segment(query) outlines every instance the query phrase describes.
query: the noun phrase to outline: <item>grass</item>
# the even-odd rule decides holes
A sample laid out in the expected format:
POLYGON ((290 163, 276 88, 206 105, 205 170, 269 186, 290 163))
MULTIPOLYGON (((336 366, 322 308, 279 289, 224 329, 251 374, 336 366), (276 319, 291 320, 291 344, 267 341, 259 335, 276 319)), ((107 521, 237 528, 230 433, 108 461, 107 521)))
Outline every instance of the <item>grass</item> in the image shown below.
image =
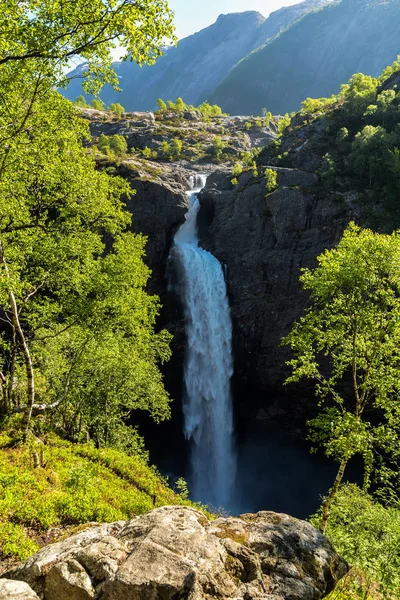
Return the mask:
POLYGON ((36 551, 46 542, 46 534, 55 529, 61 536, 75 527, 91 522, 109 522, 130 518, 166 504, 192 504, 181 496, 173 492, 158 472, 138 458, 110 449, 99 450, 90 445, 75 445, 61 440, 52 434, 43 439, 44 467, 34 468, 30 445, 10 447, 11 440, 3 435, 0 439, 0 561, 23 560, 36 551))

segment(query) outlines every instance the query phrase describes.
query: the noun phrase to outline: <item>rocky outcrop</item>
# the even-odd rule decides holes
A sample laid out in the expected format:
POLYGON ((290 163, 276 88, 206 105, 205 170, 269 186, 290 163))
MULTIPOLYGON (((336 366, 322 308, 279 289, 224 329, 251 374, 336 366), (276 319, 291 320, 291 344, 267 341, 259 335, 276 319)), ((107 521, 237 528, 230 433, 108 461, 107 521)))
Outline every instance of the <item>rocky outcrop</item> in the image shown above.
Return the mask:
MULTIPOLYGON (((263 512, 209 521, 202 512, 186 507, 163 507, 129 521, 93 527, 64 541, 45 547, 7 577, 28 583, 43 600, 156 600, 209 600, 215 598, 229 600, 319 600, 332 590, 337 582, 347 571, 347 565, 336 553, 328 540, 308 523, 282 514, 263 512)), ((35 599, 32 594, 25 600, 35 599)))
POLYGON ((37 595, 28 584, 22 581, 15 581, 7 579, 0 579, 0 600, 39 600, 39 597, 37 595))
POLYGON ((358 209, 351 194, 328 194, 317 186, 318 178, 315 174, 292 169, 277 168, 279 188, 273 194, 268 194, 264 176, 265 166, 258 166, 259 177, 254 177, 252 170, 242 174, 236 187, 231 184, 231 174, 215 174, 209 177, 206 188, 200 193, 201 207, 199 218, 202 246, 211 251, 225 266, 233 321, 235 368, 235 389, 239 398, 239 424, 242 416, 251 417, 257 415, 264 418, 282 413, 286 425, 294 431, 289 416, 295 419, 297 410, 301 410, 301 424, 304 420, 302 401, 307 405, 307 393, 299 393, 298 386, 282 388, 287 373, 285 362, 289 357, 287 350, 280 345, 281 338, 289 332, 291 325, 301 314, 307 303, 307 296, 301 289, 299 278, 302 268, 315 266, 317 256, 327 248, 335 245, 340 238, 344 228, 350 220, 358 220, 358 209))

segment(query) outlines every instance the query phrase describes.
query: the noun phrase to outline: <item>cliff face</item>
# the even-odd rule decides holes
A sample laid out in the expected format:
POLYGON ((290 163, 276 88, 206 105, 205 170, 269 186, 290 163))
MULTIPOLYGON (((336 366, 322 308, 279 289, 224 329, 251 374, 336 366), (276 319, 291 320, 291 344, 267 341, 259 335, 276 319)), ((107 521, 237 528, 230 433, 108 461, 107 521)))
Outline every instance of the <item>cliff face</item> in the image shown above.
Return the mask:
MULTIPOLYGON (((293 321, 300 316, 307 303, 307 295, 302 291, 298 280, 302 268, 316 265, 316 256, 326 249, 336 244, 348 222, 358 217, 351 196, 335 197, 317 192, 318 176, 293 169, 277 168, 279 189, 268 196, 264 176, 253 177, 251 172, 243 173, 236 188, 230 182, 232 176, 217 174, 209 177, 206 188, 201 193, 201 209, 199 217, 202 245, 213 253, 226 267, 227 279, 234 329, 235 379, 239 397, 238 413, 249 417, 265 418, 279 416, 279 413, 295 415, 297 409, 301 409, 301 400, 306 401, 307 396, 299 397, 299 390, 282 388, 286 373, 285 362, 288 358, 288 351, 280 345, 280 339, 288 332, 293 321), (296 395, 296 405, 291 403, 296 395)), ((266 166, 258 168, 261 175, 266 166)))
POLYGON ((212 96, 211 100, 221 105, 225 111, 235 114, 239 111, 245 114, 259 114, 263 107, 277 114, 298 110, 303 100, 308 97, 316 98, 338 93, 341 84, 346 82, 354 73, 361 72, 377 77, 384 68, 395 60, 399 52, 400 22, 400 0, 389 0, 385 3, 378 0, 341 0, 304 16, 285 31, 251 54, 231 71, 212 96))

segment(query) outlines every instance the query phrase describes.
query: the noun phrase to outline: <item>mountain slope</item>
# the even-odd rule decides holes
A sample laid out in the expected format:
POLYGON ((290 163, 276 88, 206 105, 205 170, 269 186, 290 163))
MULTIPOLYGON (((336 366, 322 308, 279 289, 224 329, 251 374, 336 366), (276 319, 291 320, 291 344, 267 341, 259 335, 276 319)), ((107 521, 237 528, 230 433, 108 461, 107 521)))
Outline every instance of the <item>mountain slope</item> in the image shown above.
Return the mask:
POLYGON ((400 51, 400 0, 344 0, 330 4, 318 11, 307 14, 285 31, 241 61, 218 87, 210 100, 219 104, 227 111, 233 114, 259 114, 264 106, 276 113, 289 112, 300 108, 301 101, 308 97, 328 96, 339 91, 340 85, 356 72, 377 76, 385 66, 393 62, 400 51))
MULTIPOLYGON (((119 94, 106 86, 100 97, 107 103, 118 101, 128 110, 154 110, 158 98, 175 99, 180 96, 188 103, 197 105, 207 98, 234 65, 261 43, 258 33, 265 20, 260 13, 253 11, 221 15, 214 24, 180 41, 178 47, 169 48, 154 66, 141 68, 130 62, 121 62, 116 65, 116 70, 120 79, 120 86, 123 91, 119 94)), ((73 99, 81 93, 80 82, 75 79, 67 90, 67 97, 73 99)))
MULTIPOLYGON (((154 110, 158 97, 174 100, 180 96, 188 103, 197 105, 209 98, 219 84, 236 64, 254 50, 310 11, 331 2, 333 0, 307 0, 296 5, 283 8, 273 13, 266 20, 259 12, 251 11, 221 15, 214 24, 180 41, 177 48, 169 48, 154 66, 141 68, 130 62, 119 62, 114 65, 120 80, 121 93, 116 92, 106 85, 100 96, 105 103, 120 102, 128 110, 154 110)), ((85 67, 81 65, 69 75, 78 78, 72 80, 65 94, 69 99, 73 100, 82 93, 80 75, 85 67)))

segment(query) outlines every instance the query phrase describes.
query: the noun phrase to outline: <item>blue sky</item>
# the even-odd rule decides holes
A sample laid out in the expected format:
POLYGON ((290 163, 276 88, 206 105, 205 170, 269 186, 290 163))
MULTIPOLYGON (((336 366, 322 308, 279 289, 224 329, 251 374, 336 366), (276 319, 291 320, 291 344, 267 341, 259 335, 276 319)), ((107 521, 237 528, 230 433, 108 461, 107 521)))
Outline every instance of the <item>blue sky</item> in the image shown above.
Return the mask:
POLYGON ((189 0, 169 0, 169 6, 175 13, 175 21, 178 38, 181 39, 214 23, 218 16, 223 13, 240 12, 248 10, 254 10, 258 11, 266 17, 272 12, 284 6, 288 6, 300 2, 300 0, 203 0, 199 1, 189 0))

